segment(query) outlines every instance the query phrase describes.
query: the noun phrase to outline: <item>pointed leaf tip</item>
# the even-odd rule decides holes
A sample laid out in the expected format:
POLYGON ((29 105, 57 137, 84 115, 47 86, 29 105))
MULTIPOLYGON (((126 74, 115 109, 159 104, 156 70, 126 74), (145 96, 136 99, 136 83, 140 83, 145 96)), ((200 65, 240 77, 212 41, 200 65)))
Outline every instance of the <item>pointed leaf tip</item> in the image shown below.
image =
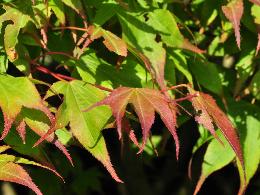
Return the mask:
MULTIPOLYGON (((212 135, 216 138, 223 144, 217 136, 216 136, 212 122, 214 122, 220 129, 222 133, 225 137, 236 154, 236 155, 241 163, 242 167, 244 167, 244 163, 242 150, 240 144, 239 138, 236 129, 235 129, 230 121, 223 111, 219 108, 215 101, 210 95, 200 92, 198 97, 194 97, 191 101, 193 106, 197 112, 200 111, 201 113, 199 117, 196 121, 201 124, 207 129, 209 130, 212 135)), ((189 89, 191 93, 195 92, 191 89, 189 89)))
POLYGON ((6 137, 10 130, 14 121, 14 119, 9 117, 6 113, 3 113, 4 119, 4 127, 0 140, 2 140, 6 137))
POLYGON ((33 190, 37 195, 43 195, 39 189, 32 180, 28 173, 19 165, 12 162, 8 162, 6 163, 1 165, 0 168, 0 180, 6 181, 13 182, 26 186, 33 190), (15 171, 15 175, 14 173, 15 171))
POLYGON ((258 40, 256 52, 256 54, 257 56, 260 49, 260 31, 258 34, 258 40))
POLYGON ((243 13, 244 9, 243 0, 233 0, 226 5, 227 6, 222 6, 222 10, 224 14, 227 18, 232 24, 235 31, 236 41, 239 48, 240 50, 240 40, 241 42, 240 33, 240 23, 243 13))
POLYGON ((17 125, 16 129, 24 144, 25 144, 26 129, 26 125, 24 120, 20 120, 22 121, 17 125))
POLYGON ((149 136, 150 130, 154 121, 155 117, 155 112, 157 112, 160 116, 165 125, 169 130, 173 137, 175 141, 176 147, 176 154, 177 160, 179 155, 179 142, 175 127, 176 127, 176 114, 175 105, 169 102, 168 98, 164 95, 159 92, 161 91, 145 88, 137 88, 119 87, 111 92, 109 96, 97 103, 93 106, 102 105, 108 105, 111 107, 114 118, 115 116, 117 127, 118 133, 121 134, 122 120, 126 110, 126 106, 129 104, 133 105, 133 107, 139 119, 142 128, 143 140, 142 144, 139 149, 138 154, 142 152, 146 143, 147 139, 149 136))

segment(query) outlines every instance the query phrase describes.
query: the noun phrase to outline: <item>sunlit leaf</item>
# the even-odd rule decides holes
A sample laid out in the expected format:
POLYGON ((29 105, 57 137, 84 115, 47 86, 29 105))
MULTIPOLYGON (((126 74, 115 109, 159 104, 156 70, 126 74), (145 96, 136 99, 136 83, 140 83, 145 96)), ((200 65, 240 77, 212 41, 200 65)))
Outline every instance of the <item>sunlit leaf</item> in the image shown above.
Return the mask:
POLYGON ((127 56, 127 46, 125 42, 114 34, 109 31, 105 30, 100 27, 96 27, 92 26, 89 29, 89 33, 91 36, 91 40, 94 40, 99 38, 102 37, 104 38, 103 44, 107 47, 107 49, 118 54, 119 55, 123 56, 127 56))
POLYGON ((149 136, 151 127, 154 122, 156 112, 160 115, 162 120, 172 135, 175 141, 176 147, 176 156, 178 159, 179 151, 179 142, 178 137, 176 131, 176 109, 174 104, 169 102, 168 98, 164 95, 158 91, 146 88, 135 88, 119 87, 112 92, 109 96, 87 109, 87 111, 97 106, 105 105, 109 105, 111 108, 114 116, 116 120, 118 134, 121 139, 122 127, 122 119, 124 115, 128 104, 132 104, 138 117, 141 124, 143 137, 143 141, 139 153, 143 150, 149 136))
POLYGON ((240 44, 241 40, 240 35, 240 21, 242 17, 244 9, 243 0, 231 0, 226 6, 222 6, 222 10, 223 12, 227 18, 232 24, 235 31, 236 41, 239 48, 240 48, 240 44))
POLYGON ((46 97, 49 97, 58 94, 63 94, 65 98, 58 111, 56 115, 56 122, 55 126, 48 131, 44 136, 43 134, 41 138, 36 144, 36 145, 43 141, 44 139, 48 139, 48 136, 53 132, 58 129, 65 127, 69 124, 72 133, 81 144, 96 158, 103 164, 114 179, 119 182, 122 182, 117 175, 111 163, 110 159, 103 136, 101 131, 104 127, 111 116, 111 113, 107 107, 100 107, 95 109, 87 113, 81 111, 86 108, 100 100, 104 97, 104 93, 100 90, 92 86, 81 81, 75 81, 69 82, 61 81, 54 84, 51 88, 46 97), (57 94, 53 94, 54 91, 57 94))
MULTIPOLYGON (((198 114, 195 118, 196 121, 210 131, 212 135, 218 139, 219 139, 214 130, 213 122, 218 126, 225 137, 235 152, 242 166, 243 167, 244 167, 244 163, 242 150, 240 144, 239 138, 236 130, 231 122, 225 114, 218 106, 213 98, 209 95, 205 94, 201 92, 198 92, 198 97, 195 97, 191 100, 194 108, 195 108, 198 114)), ((192 93, 194 93, 193 89, 192 91, 191 89, 192 93)), ((221 142, 220 143, 224 142, 219 140, 221 142)))
POLYGON ((0 163, 0 180, 13 182, 26 186, 30 188, 38 195, 42 195, 41 191, 39 189, 33 182, 31 178, 27 172, 19 165, 12 162, 3 162, 5 163, 0 163))

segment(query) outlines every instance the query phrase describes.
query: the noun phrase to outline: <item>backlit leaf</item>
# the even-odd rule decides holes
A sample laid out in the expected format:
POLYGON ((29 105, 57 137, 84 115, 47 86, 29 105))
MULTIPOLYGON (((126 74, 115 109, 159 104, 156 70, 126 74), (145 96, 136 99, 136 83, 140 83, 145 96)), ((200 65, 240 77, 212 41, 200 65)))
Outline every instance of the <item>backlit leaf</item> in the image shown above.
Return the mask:
POLYGON ((49 0, 48 2, 48 6, 52 9, 54 13, 62 25, 65 25, 65 21, 66 23, 65 18, 64 7, 62 1, 63 0, 49 0))
POLYGON ((19 165, 12 162, 4 162, 0 163, 0 180, 13 182, 26 186, 30 188, 38 195, 42 195, 41 191, 38 188, 34 183, 28 173, 19 165))
MULTIPOLYGON (((14 122, 16 123, 16 128, 24 143, 25 141, 25 123, 36 133, 41 136, 50 128, 49 124, 54 124, 55 118, 44 104, 44 103, 35 87, 28 78, 24 77, 14 77, 6 75, 0 75, 0 91, 1 89, 0 98, 0 106, 2 110, 3 114, 4 122, 4 130, 3 128, 1 139, 5 139, 9 132, 14 122), (27 111, 27 117, 25 111, 22 107, 29 108, 27 111), (34 114, 39 121, 35 121, 34 114), (37 110, 34 112, 31 110, 37 110), (33 120, 29 119, 33 118, 33 120)), ((67 157, 71 161, 69 154, 61 143, 53 138, 47 141, 51 142, 53 141, 54 143, 67 157)))
POLYGON ((69 124, 71 129, 72 133, 81 144, 96 158, 103 164, 114 179, 119 182, 122 182, 117 175, 111 163, 109 155, 106 146, 104 138, 101 131, 104 127, 111 116, 111 113, 107 107, 100 107, 95 109, 88 113, 81 112, 83 109, 91 105, 104 98, 104 93, 100 90, 92 86, 81 81, 74 80, 76 81, 69 82, 61 81, 54 84, 51 88, 46 97, 54 96, 53 91, 58 94, 64 94, 64 101, 61 105, 56 115, 56 125, 52 128, 44 135, 38 141, 36 145, 45 139, 48 139, 48 137, 52 132, 56 130, 64 127, 69 124))
MULTIPOLYGON (((217 136, 214 130, 213 122, 218 126, 225 137, 235 152, 243 168, 244 164, 243 155, 239 140, 238 135, 234 127, 228 118, 225 114, 218 106, 213 98, 209 95, 205 94, 201 92, 197 92, 199 97, 195 97, 191 100, 194 108, 195 108, 198 114, 195 118, 197 122, 201 124, 206 128, 216 137, 218 137, 217 136)), ((193 89, 191 92, 194 93, 193 89)))
POLYGON ((135 88, 119 87, 112 92, 109 96, 87 109, 87 111, 97 106, 105 105, 109 105, 111 108, 114 116, 116 120, 118 134, 121 139, 122 123, 122 119, 124 115, 128 104, 132 104, 138 117, 141 124, 143 137, 143 142, 141 147, 139 153, 143 150, 150 133, 150 130, 155 118, 155 112, 157 112, 160 116, 165 125, 169 130, 173 137, 175 141, 176 147, 176 156, 178 159, 179 151, 179 142, 175 127, 176 127, 176 109, 174 104, 169 102, 168 98, 157 90, 150 89, 146 88, 135 88))
POLYGON ((0 23, 2 23, 6 21, 10 21, 13 23, 8 24, 5 28, 4 39, 4 43, 5 49, 10 61, 14 61, 18 58, 17 54, 18 55, 15 47, 18 41, 18 36, 21 29, 25 27, 25 26, 31 19, 30 15, 26 14, 24 14, 29 12, 33 13, 31 7, 27 5, 28 2, 22 5, 20 3, 16 6, 4 5, 3 7, 5 11, 5 13, 0 16, 0 23))
MULTIPOLYGON (((260 157, 259 136, 260 131, 259 126, 259 121, 258 119, 260 115, 258 107, 242 101, 236 102, 232 101, 228 101, 229 109, 229 113, 236 126, 240 133, 240 139, 243 147, 244 165, 244 169, 241 165, 237 160, 237 164, 240 176, 240 188, 238 194, 244 194, 246 188, 250 180, 256 172, 258 167, 260 157), (246 175, 246 182, 245 179, 245 173, 246 175)), ((217 140, 212 140, 209 145, 204 156, 200 178, 197 184, 195 192, 197 193, 208 176, 230 163, 234 158, 235 154, 231 147, 228 144, 218 130, 218 136, 223 140, 224 146, 218 143, 217 140)))
POLYGON ((226 6, 222 6, 222 10, 225 15, 227 18, 232 24, 235 31, 236 41, 239 48, 240 48, 240 40, 241 42, 240 33, 240 21, 242 17, 244 9, 243 0, 231 0, 226 6))
MULTIPOLYGON (((28 78, 24 77, 20 77, 16 78, 11 76, 5 75, 0 75, 0 87, 1 91, 0 96, 0 106, 2 110, 4 118, 4 129, 2 133, 1 139, 4 139, 8 133, 13 123, 18 115, 21 111, 22 107, 25 107, 34 109, 39 110, 45 113, 49 118, 52 123, 54 119, 50 112, 44 104, 38 92, 35 87, 28 78)), ((24 139, 25 136, 23 131, 23 127, 18 126, 17 130, 21 137, 24 139)))
POLYGON ((119 20, 121 24, 123 31, 123 40, 125 40, 127 44, 134 48, 135 53, 142 53, 138 56, 144 56, 144 59, 148 59, 152 67, 147 67, 148 69, 156 80, 159 85, 161 89, 166 89, 164 81, 164 72, 166 57, 166 50, 162 47, 162 43, 159 43, 155 41, 156 36, 156 32, 154 28, 146 22, 144 16, 141 14, 129 12, 120 11, 118 14, 119 20))
POLYGON ((104 38, 103 44, 104 42, 104 44, 108 49, 109 50, 116 53, 117 54, 123 56, 127 56, 127 46, 125 42, 114 34, 109 31, 105 30, 100 27, 96 27, 92 26, 89 29, 89 33, 91 36, 91 40, 94 40, 99 38, 102 37, 104 38))
POLYGON ((184 37, 179 30, 179 29, 174 17, 170 11, 162 9, 156 9, 147 16, 149 17, 148 24, 149 24, 155 28, 161 36, 163 42, 168 46, 178 48, 185 49, 198 53, 203 53, 203 51, 193 45, 186 39, 184 37))

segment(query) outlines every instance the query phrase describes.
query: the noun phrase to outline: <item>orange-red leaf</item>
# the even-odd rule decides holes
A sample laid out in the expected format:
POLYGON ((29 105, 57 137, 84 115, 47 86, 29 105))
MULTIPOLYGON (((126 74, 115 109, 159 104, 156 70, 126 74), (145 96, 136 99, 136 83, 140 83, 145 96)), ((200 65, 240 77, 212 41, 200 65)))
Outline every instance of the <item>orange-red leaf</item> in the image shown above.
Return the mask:
POLYGON ((243 0, 233 0, 225 6, 222 6, 222 10, 225 15, 227 18, 232 24, 235 31, 236 41, 239 48, 240 48, 240 43, 241 39, 240 36, 240 21, 242 17, 244 9, 243 2, 243 0))
POLYGON ((199 114, 199 115, 196 120, 206 128, 216 137, 215 131, 214 131, 212 122, 213 122, 218 126, 225 137, 233 149, 242 165, 244 168, 244 163, 242 151, 240 144, 238 135, 235 129, 230 121, 223 111, 219 108, 215 101, 210 95, 199 92, 199 96, 197 97, 192 98, 192 103, 194 107, 199 114))
POLYGON ((95 104, 86 110, 87 111, 97 106, 104 105, 108 105, 111 107, 114 118, 115 116, 119 136, 121 139, 122 119, 126 111, 126 107, 128 104, 132 104, 135 111, 138 116, 142 129, 143 139, 142 145, 138 153, 142 152, 150 132, 151 127, 154 121, 156 111, 159 114, 162 120, 171 133, 175 141, 176 147, 176 153, 177 159, 179 152, 179 142, 175 127, 176 127, 176 112, 174 103, 170 102, 168 98, 157 90, 150 89, 144 88, 136 88, 120 87, 112 91, 110 95, 101 101, 95 104))

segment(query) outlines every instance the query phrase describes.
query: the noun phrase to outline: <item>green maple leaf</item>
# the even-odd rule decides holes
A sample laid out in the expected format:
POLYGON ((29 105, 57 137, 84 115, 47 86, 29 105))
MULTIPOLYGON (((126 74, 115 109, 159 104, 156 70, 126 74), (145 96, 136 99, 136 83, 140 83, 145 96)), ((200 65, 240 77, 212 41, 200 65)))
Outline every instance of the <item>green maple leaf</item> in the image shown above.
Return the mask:
MULTIPOLYGON (((28 78, 24 77, 17 77, 17 78, 7 75, 0 75, 0 91, 1 89, 0 98, 0 107, 3 113, 4 122, 4 126, 1 138, 1 140, 5 139, 14 123, 16 125, 16 129, 25 144, 26 124, 36 133, 41 136, 45 134, 53 123, 54 123, 55 119, 54 117, 45 105, 38 92, 35 86, 31 82, 28 78), (25 112, 26 108, 29 109, 25 112)), ((48 139, 47 141, 54 143, 65 155, 71 161, 70 156, 63 145, 57 140, 53 137, 52 139, 48 139)))
POLYGON ((69 124, 72 133, 83 146, 96 158, 104 165, 114 179, 119 182, 122 182, 117 175, 110 161, 110 158, 106 146, 104 138, 101 132, 108 120, 111 116, 111 112, 108 107, 104 106, 96 108, 89 112, 82 112, 83 109, 90 106, 104 98, 105 94, 100 90, 96 88, 81 81, 74 80, 70 82, 60 81, 56 83, 55 82, 51 88, 51 91, 48 91, 46 98, 55 95, 54 93, 64 94, 64 100, 58 110, 56 114, 56 125, 51 129, 43 136, 39 139, 35 145, 37 145, 45 139, 52 133, 57 129, 63 128, 69 124))

